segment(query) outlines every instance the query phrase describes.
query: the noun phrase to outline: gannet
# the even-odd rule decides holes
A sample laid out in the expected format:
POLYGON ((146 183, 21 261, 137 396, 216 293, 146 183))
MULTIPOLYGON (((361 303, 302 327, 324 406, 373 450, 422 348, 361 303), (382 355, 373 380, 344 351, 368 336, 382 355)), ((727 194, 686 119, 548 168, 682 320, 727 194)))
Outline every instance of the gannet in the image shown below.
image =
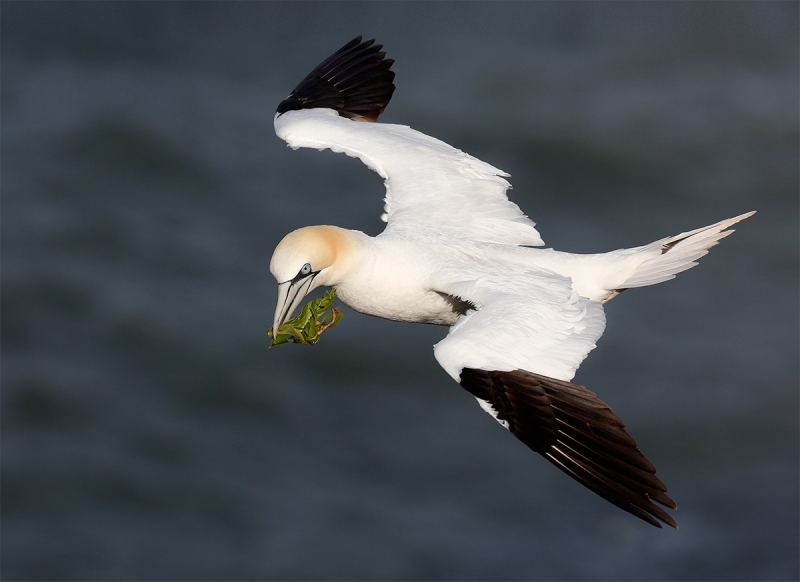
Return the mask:
POLYGON ((317 66, 278 107, 274 120, 275 133, 292 148, 328 149, 356 157, 385 179, 385 230, 376 237, 334 226, 309 226, 290 233, 276 246, 269 267, 279 286, 273 329, 277 331, 310 292, 320 286, 334 287, 343 303, 356 311, 390 320, 450 326, 447 336, 434 347, 434 357, 450 376, 477 399, 480 406, 521 441, 571 477, 615 505, 659 528, 661 522, 677 528, 675 520, 661 507, 677 508, 654 469, 625 430, 625 425, 595 393, 570 381, 605 329, 604 303, 627 289, 660 283, 691 267, 721 239, 733 232, 728 227, 750 216, 752 212, 642 246, 598 254, 579 255, 538 248, 545 245, 534 223, 506 196, 508 174, 441 141, 402 125, 375 123, 394 93, 394 72, 380 45, 358 36, 317 66))

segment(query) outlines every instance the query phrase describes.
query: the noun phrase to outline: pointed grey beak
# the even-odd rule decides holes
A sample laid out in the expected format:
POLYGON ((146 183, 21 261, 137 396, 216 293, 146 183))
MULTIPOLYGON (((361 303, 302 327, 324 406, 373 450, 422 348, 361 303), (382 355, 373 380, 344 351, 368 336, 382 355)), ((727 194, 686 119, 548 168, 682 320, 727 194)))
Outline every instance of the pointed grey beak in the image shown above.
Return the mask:
POLYGON ((277 331, 284 322, 290 318, 309 291, 314 278, 313 274, 297 281, 287 281, 278 285, 278 298, 274 317, 273 328, 273 333, 277 334, 277 331))

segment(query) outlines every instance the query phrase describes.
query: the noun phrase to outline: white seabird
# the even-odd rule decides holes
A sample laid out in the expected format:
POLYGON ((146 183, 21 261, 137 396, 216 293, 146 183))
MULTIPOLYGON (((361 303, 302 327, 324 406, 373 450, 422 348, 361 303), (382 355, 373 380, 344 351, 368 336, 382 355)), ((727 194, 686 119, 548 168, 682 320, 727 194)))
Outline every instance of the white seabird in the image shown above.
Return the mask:
POLYGON ((603 303, 626 289, 660 283, 689 268, 731 230, 725 230, 754 212, 642 246, 599 254, 579 255, 534 248, 545 245, 534 225, 506 195, 508 174, 447 144, 405 126, 375 123, 392 96, 394 74, 380 46, 357 37, 314 69, 278 107, 274 122, 276 133, 293 148, 329 149, 358 158, 385 179, 385 231, 376 237, 332 226, 310 226, 289 233, 276 248, 269 267, 279 284, 273 330, 277 330, 314 288, 331 285, 345 305, 363 313, 392 320, 452 326, 446 338, 434 346, 434 356, 451 377, 478 399, 480 406, 526 445, 606 500, 654 525, 678 526, 672 517, 652 501, 676 509, 654 469, 624 429, 624 423, 592 392, 569 381, 605 329, 603 303))

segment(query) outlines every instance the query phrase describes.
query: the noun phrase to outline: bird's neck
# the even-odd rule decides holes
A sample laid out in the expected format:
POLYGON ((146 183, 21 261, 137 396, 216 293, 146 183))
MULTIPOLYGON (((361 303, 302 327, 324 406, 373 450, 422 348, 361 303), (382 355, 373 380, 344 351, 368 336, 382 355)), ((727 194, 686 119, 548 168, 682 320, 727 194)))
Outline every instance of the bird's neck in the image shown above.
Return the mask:
POLYGON ((320 273, 318 284, 335 287, 344 283, 371 262, 371 258, 375 239, 359 231, 345 229, 333 226, 324 226, 326 232, 326 236, 335 249, 335 261, 329 268, 320 273))

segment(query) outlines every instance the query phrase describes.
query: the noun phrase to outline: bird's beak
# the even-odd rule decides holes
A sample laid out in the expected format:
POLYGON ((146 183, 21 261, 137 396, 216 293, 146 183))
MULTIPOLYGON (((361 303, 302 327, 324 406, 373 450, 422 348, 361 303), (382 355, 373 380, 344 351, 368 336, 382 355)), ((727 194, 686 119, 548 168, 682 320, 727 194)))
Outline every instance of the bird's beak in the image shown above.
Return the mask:
POLYGON ((278 285, 278 297, 277 304, 274 316, 273 328, 273 333, 276 334, 281 325, 290 317, 302 301, 309 291, 314 277, 310 276, 296 281, 287 281, 278 285))

